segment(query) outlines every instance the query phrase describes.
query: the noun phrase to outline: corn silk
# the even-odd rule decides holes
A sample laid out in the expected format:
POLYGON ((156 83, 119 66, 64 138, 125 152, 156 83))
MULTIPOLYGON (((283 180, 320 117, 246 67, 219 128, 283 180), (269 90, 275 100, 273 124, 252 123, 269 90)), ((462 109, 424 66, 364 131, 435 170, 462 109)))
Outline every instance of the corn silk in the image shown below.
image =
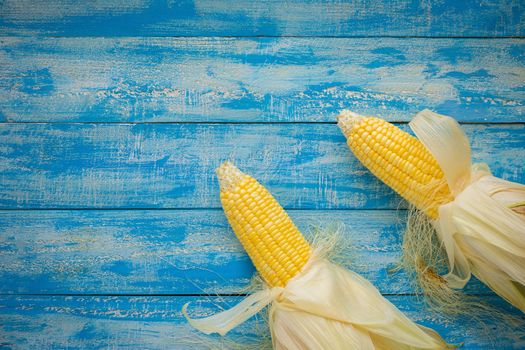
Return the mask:
POLYGON ((436 332, 413 322, 381 295, 371 283, 359 275, 335 264, 313 252, 304 269, 291 279, 285 287, 267 287, 247 297, 233 308, 206 318, 192 320, 187 313, 187 304, 183 309, 183 313, 193 327, 207 334, 216 333, 223 335, 241 323, 247 320, 269 305, 269 325, 274 349, 298 350, 303 349, 437 349, 450 348, 436 332))

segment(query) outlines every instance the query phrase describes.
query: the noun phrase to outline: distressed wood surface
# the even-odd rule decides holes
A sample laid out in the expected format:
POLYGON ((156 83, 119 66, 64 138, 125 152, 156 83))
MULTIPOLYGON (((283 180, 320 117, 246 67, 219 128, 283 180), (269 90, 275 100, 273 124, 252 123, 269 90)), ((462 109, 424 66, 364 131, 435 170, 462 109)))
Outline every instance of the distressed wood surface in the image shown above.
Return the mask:
POLYGON ((400 0, 385 2, 379 0, 347 1, 278 0, 264 1, 239 0, 235 1, 197 0, 172 1, 158 0, 115 0, 100 2, 92 1, 80 3, 72 0, 5 0, 0 3, 0 35, 109 36, 252 36, 256 35, 275 36, 374 36, 382 35, 409 36, 477 36, 492 37, 524 35, 524 3, 518 0, 468 0, 420 1, 400 0))
POLYGON ((347 39, 307 38, 122 38, 0 38, 0 121, 39 122, 263 122, 332 122, 339 111, 346 108, 396 121, 409 121, 416 112, 428 107, 466 122, 525 122, 525 41, 521 39, 505 40, 359 38, 347 39))
MULTIPOLYGON (((205 210, 61 211, 0 211, 0 226, 5 228, 0 234, 0 282, 0 294, 203 294, 222 294, 243 293, 254 273, 254 268, 240 244, 229 227, 222 210, 205 210)), ((340 248, 342 256, 338 261, 372 281, 383 294, 406 294, 415 293, 404 272, 388 273, 399 262, 404 213, 393 211, 293 211, 289 213, 298 226, 307 236, 311 236, 316 228, 334 229, 337 225, 343 225, 342 240, 346 246, 340 248)), ((473 279, 469 284, 465 292, 490 295, 489 289, 473 279)))
POLYGON ((342 261, 369 279, 398 307, 416 321, 436 329, 451 343, 464 343, 463 349, 525 349, 525 317, 474 279, 464 291, 521 319, 521 324, 510 327, 504 322, 490 321, 486 328, 468 318, 446 319, 425 309, 403 272, 388 273, 399 259, 404 214, 402 200, 367 172, 351 154, 334 122, 336 115, 343 107, 404 124, 423 107, 453 116, 463 123, 473 145, 474 160, 487 162, 497 176, 525 183, 525 2, 517 0, 357 1, 272 0, 268 1, 148 0, 79 2, 70 0, 0 0, 0 349, 197 349, 240 342, 254 345, 268 330, 263 322, 252 320, 234 330, 224 342, 217 337, 198 337, 181 316, 182 305, 191 301, 190 314, 202 317, 237 303, 255 269, 232 233, 220 208, 215 168, 224 159, 232 159, 271 190, 306 234, 313 226, 345 225, 342 261))
MULTIPOLYGON (((335 124, 215 124, 209 125, 188 124, 0 124, 0 208, 220 208, 217 182, 214 170, 225 159, 235 160, 239 167, 264 183, 286 208, 305 209, 394 209, 400 206, 400 198, 368 172, 350 152, 340 131, 335 124)), ((512 181, 524 182, 525 135, 523 123, 502 125, 465 125, 464 129, 470 138, 475 161, 487 162, 496 175, 512 181)))
MULTIPOLYGON (((124 348, 139 349, 209 349, 212 344, 217 349, 222 342, 220 338, 215 336, 198 336, 187 324, 180 311, 184 303, 191 302, 189 312, 192 317, 203 317, 233 305, 241 299, 237 297, 164 297, 152 296, 146 297, 72 296, 0 296, 0 331, 3 335, 0 345, 4 349, 26 348, 31 349, 119 349, 124 348)), ((512 329, 503 322, 489 322, 485 328, 469 318, 455 323, 425 309, 423 304, 412 296, 387 296, 389 300, 412 319, 420 324, 434 328, 450 343, 459 344, 464 343, 461 349, 517 349, 525 347, 525 333, 522 328, 512 329)), ((249 321, 227 335, 227 340, 252 345, 269 331, 261 319, 249 321)), ((500 299, 493 297, 495 303, 524 322, 523 316, 503 304, 500 299)))

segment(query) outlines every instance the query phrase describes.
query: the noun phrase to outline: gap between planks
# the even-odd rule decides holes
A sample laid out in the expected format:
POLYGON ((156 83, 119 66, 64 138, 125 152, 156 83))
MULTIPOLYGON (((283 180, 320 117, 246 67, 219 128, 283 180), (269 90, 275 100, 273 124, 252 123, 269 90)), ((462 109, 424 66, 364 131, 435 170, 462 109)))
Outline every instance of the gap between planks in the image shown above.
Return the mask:
MULTIPOLYGON (((121 293, 123 294, 115 293, 0 293, 0 297, 14 297, 18 296, 29 297, 33 296, 36 297, 108 297, 246 297, 252 295, 248 293, 182 293, 178 294, 168 293, 153 293, 149 294, 145 293, 121 293)), ((380 293, 384 296, 415 297, 421 297, 424 295, 420 293, 380 293)), ((495 297, 496 295, 491 292, 485 292, 483 293, 464 293, 465 296, 480 297, 495 297)))
MULTIPOLYGON (((157 35, 153 36, 135 35, 128 36, 126 35, 83 35, 79 36, 57 35, 38 35, 38 38, 47 39, 77 39, 90 38, 113 39, 131 39, 138 38, 167 39, 171 38, 178 39, 266 39, 264 38, 273 39, 283 38, 300 39, 388 39, 420 39, 424 40, 431 39, 455 39, 459 40, 463 39, 488 40, 513 39, 525 39, 525 36, 499 36, 495 37, 481 36, 435 36, 413 35, 350 35, 346 36, 342 35, 279 35, 205 35, 201 36, 197 35, 157 35)), ((34 35, 0 35, 0 39, 17 38, 25 38, 34 37, 34 35)))
MULTIPOLYGON (((248 121, 241 121, 237 122, 233 121, 218 121, 214 122, 202 121, 159 121, 155 122, 151 121, 124 122, 114 121, 102 121, 80 122, 76 121, 72 122, 58 121, 60 122, 22 121, 2 121, 0 125, 13 125, 17 124, 26 125, 91 125, 157 125, 336 125, 337 121, 283 121, 272 122, 270 121, 256 121, 252 122, 248 121)), ((502 125, 525 125, 525 122, 521 121, 513 122, 474 122, 464 121, 458 123, 461 125, 489 125, 493 126, 502 125)), ((408 125, 410 121, 392 121, 389 123, 396 125, 408 125)))

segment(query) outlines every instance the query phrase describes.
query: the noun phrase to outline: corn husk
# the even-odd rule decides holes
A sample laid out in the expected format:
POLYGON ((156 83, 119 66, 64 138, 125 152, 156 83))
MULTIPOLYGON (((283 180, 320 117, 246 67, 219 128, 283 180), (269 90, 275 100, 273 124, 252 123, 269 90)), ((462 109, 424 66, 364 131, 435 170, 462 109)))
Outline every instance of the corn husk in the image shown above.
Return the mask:
POLYGON ((223 335, 236 326, 250 318, 269 305, 269 323, 274 349, 396 349, 442 349, 448 346, 437 333, 430 329, 416 324, 408 318, 392 304, 382 296, 372 284, 357 274, 336 265, 323 258, 318 258, 314 254, 303 271, 289 281, 286 287, 266 288, 247 297, 240 303, 231 309, 203 319, 191 319, 187 313, 187 304, 182 311, 192 326, 207 334, 216 333, 223 335))
POLYGON ((381 295, 373 285, 361 276, 328 260, 327 255, 327 245, 335 244, 330 240, 326 243, 318 240, 303 268, 282 287, 271 287, 265 284, 258 290, 230 309, 206 318, 192 319, 187 313, 188 303, 184 306, 183 313, 191 325, 205 334, 217 333, 223 335, 268 307, 268 321, 274 349, 291 350, 318 349, 443 349, 449 347, 436 332, 413 322, 381 295))
POLYGON ((463 288, 473 274, 511 304, 525 312, 525 217, 523 213, 523 203, 525 203, 525 186, 492 176, 486 164, 471 164, 470 149, 467 138, 456 121, 452 118, 424 110, 416 115, 409 125, 419 139, 435 157, 443 171, 448 185, 454 197, 452 201, 439 207, 439 218, 432 223, 446 253, 449 271, 443 277, 451 288, 463 288))

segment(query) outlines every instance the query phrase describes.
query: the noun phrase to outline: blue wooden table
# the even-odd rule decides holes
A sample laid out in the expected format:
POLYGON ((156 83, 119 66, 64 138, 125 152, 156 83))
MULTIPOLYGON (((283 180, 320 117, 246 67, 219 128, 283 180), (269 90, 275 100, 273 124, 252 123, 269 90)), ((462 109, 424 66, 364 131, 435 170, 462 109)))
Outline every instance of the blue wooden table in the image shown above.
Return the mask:
MULTIPOLYGON (((427 310, 404 273, 387 273, 399 258, 405 204, 394 193, 368 173, 351 154, 334 120, 338 111, 345 108, 386 118, 404 127, 416 112, 426 107, 458 118, 472 142, 475 161, 486 161, 497 176, 525 183, 525 4, 519 0, 452 1, 310 1, 113 0, 102 2, 0 0, 0 349, 192 349, 221 344, 218 337, 199 337, 182 318, 181 306, 191 301, 193 316, 208 315, 238 302, 255 270, 227 224, 220 207, 214 168, 228 158, 266 184, 305 233, 312 226, 343 222, 352 247, 347 253, 351 268, 373 281, 384 295, 417 322, 437 329, 450 343, 464 343, 464 349, 492 348, 510 349, 525 348, 525 329, 492 322, 485 328, 471 318, 450 319, 427 310)), ((252 344, 267 331, 263 321, 255 319, 234 330, 227 340, 252 344)), ((474 279, 464 291, 519 317, 523 316, 474 279)))

